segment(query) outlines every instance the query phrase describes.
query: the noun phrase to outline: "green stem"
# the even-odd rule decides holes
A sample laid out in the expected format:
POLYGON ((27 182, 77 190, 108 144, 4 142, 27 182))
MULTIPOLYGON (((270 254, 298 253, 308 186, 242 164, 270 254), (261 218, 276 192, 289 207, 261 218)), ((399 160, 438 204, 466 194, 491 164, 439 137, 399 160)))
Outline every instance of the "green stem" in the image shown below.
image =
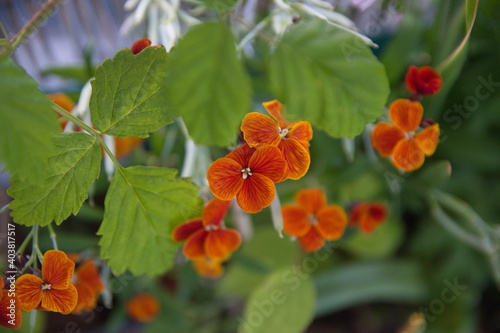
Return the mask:
POLYGON ((5 212, 8 208, 10 204, 7 204, 1 208, 0 209, 0 213, 1 213, 5 212))
POLYGON ((56 250, 58 250, 58 247, 56 237, 57 237, 56 233, 55 233, 51 223, 50 222, 47 226, 47 227, 49 231, 50 236, 53 247, 56 250))
POLYGON ((18 34, 11 39, 11 49, 7 51, 9 56, 39 25, 48 17, 49 17, 54 10, 63 0, 47 0, 47 2, 39 9, 25 26, 20 30, 18 34))
POLYGON ((33 236, 33 228, 32 228, 29 233, 23 241, 23 242, 19 247, 16 253, 16 255, 24 252, 24 251, 31 240, 33 236))

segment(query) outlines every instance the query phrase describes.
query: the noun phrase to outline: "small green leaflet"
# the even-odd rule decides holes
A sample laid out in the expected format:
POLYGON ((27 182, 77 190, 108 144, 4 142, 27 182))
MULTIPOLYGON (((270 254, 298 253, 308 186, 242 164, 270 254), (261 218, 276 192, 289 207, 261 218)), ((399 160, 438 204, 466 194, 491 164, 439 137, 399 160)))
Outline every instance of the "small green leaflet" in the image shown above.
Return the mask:
POLYGON ((134 275, 146 274, 152 276, 160 274, 166 271, 172 266, 174 257, 179 245, 171 239, 171 233, 175 225, 192 217, 194 213, 200 213, 202 206, 202 200, 197 196, 199 188, 187 180, 176 178, 177 170, 142 166, 134 166, 124 169, 118 169, 113 178, 105 200, 105 210, 104 219, 98 233, 102 237, 100 241, 101 251, 101 258, 108 259, 108 264, 117 275, 129 270, 134 275))
POLYGON ((135 56, 130 49, 123 49, 117 52, 112 59, 107 59, 96 69, 96 78, 91 82, 93 89, 90 102, 91 118, 95 127, 103 133, 119 137, 135 136, 140 137, 147 137, 149 132, 153 132, 171 122, 173 117, 177 116, 174 110, 170 107, 166 92, 167 60, 167 55, 163 47, 156 48, 148 47, 135 56))
POLYGON ((83 132, 76 133, 64 133, 53 136, 56 154, 49 159, 49 167, 47 173, 47 178, 39 182, 35 182, 31 179, 23 180, 13 176, 12 185, 8 190, 8 194, 15 199, 10 206, 12 210, 11 215, 16 223, 30 226, 36 223, 43 226, 53 221, 59 224, 72 213, 77 214, 81 206, 88 196, 88 188, 100 174, 101 149, 95 138, 83 132))
POLYGON ((291 118, 308 121, 334 137, 353 137, 361 133, 367 123, 372 122, 383 113, 384 107, 389 91, 388 81, 383 66, 360 38, 335 27, 320 19, 307 19, 290 29, 278 44, 270 62, 270 78, 272 87, 277 96, 286 106, 286 114, 291 118))
POLYGON ((43 178, 43 172, 48 164, 48 158, 54 152, 51 140, 51 135, 60 132, 55 113, 52 109, 52 102, 38 89, 37 84, 24 70, 13 63, 11 59, 0 60, 0 143, 0 164, 5 161, 7 169, 13 173, 17 173, 22 178, 30 178, 39 180, 43 178))
POLYGON ((304 332, 307 327, 314 318, 314 312, 316 293, 310 277, 304 272, 295 266, 291 266, 291 268, 276 270, 259 286, 255 289, 248 299, 244 313, 243 319, 238 332, 247 333, 273 333, 277 332, 298 333, 304 332))
POLYGON ((172 103, 181 113, 191 136, 200 144, 226 146, 231 144, 236 138, 241 120, 250 107, 251 88, 248 76, 236 54, 234 37, 226 25, 222 23, 204 23, 193 27, 171 52, 169 65, 168 90, 172 103))

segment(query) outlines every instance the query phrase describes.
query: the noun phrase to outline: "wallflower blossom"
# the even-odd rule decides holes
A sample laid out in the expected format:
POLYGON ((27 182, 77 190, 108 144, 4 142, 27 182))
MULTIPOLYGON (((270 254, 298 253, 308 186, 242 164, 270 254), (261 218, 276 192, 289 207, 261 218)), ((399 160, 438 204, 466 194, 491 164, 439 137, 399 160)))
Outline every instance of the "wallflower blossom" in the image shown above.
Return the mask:
POLYGON ((324 193, 321 189, 307 189, 299 191, 296 195, 295 199, 298 205, 283 205, 282 210, 284 225, 284 230, 287 234, 298 237, 301 246, 308 252, 319 250, 324 244, 326 240, 337 240, 343 235, 347 222, 347 216, 343 209, 337 205, 327 205, 327 199, 324 193))
POLYGON ((22 310, 29 312, 35 309, 58 312, 65 314, 69 314, 76 306, 78 297, 76 288, 70 282, 75 266, 74 262, 69 259, 64 252, 56 250, 49 250, 44 255, 41 273, 43 278, 30 274, 25 274, 19 277, 16 282, 18 299, 22 310))
POLYGON ((440 75, 432 68, 428 66, 425 66, 418 68, 415 66, 410 66, 406 74, 405 81, 407 89, 411 92, 420 95, 433 95, 437 93, 441 88, 442 83, 442 79, 440 75))
POLYGON ((230 205, 230 201, 224 201, 214 198, 205 207, 202 216, 188 221, 176 227, 173 232, 172 237, 174 241, 186 241, 183 251, 186 257, 194 260, 207 257, 222 259, 228 257, 232 252, 238 248, 241 242, 241 235, 235 230, 226 228, 221 224, 224 218, 230 205))
POLYGON ((224 270, 223 263, 224 259, 212 258, 208 256, 193 260, 193 266, 198 274, 206 278, 215 279, 219 278, 223 274, 224 270))
POLYGON ((77 314, 94 309, 97 303, 97 297, 104 289, 104 285, 102 281, 97 267, 92 259, 88 259, 81 263, 78 267, 72 278, 72 282, 77 290, 78 296, 77 304, 71 313, 77 314))
POLYGON ((287 169, 283 180, 288 178, 293 179, 298 179, 305 175, 310 165, 309 141, 312 139, 313 134, 311 126, 309 122, 305 121, 294 122, 290 123, 283 117, 283 104, 276 100, 262 103, 272 118, 257 112, 252 112, 247 114, 242 121, 241 130, 244 134, 244 138, 250 147, 257 147, 261 145, 266 144, 278 147, 282 154, 287 164, 287 169))
POLYGON ((4 290, 4 280, 0 276, 0 325, 8 328, 15 329, 20 327, 22 323, 22 315, 18 300, 15 291, 4 290))
POLYGON ((389 116, 394 125, 385 122, 381 122, 376 125, 371 136, 374 148, 379 152, 382 157, 388 157, 392 155, 392 161, 395 167, 404 171, 412 171, 421 167, 424 162, 425 156, 430 156, 435 152, 439 139, 439 124, 434 124, 425 128, 419 132, 417 131, 422 120, 423 108, 420 102, 403 99, 398 99, 391 104, 389 108, 389 116))
POLYGON ((160 305, 157 299, 153 296, 149 294, 145 293, 139 293, 127 302, 126 306, 126 310, 130 317, 135 320, 140 322, 147 323, 152 322, 156 318, 158 314, 160 309, 160 305))
POLYGON ((377 202, 363 202, 361 203, 357 203, 350 211, 349 219, 350 225, 355 225, 360 227, 363 232, 368 234, 373 232, 375 228, 382 224, 387 218, 387 211, 386 207, 383 203, 377 202))
POLYGON ((270 205, 274 198, 276 189, 274 184, 282 180, 285 173, 286 163, 279 149, 273 146, 265 145, 256 148, 252 148, 247 144, 243 144, 224 157, 217 160, 210 166, 207 172, 207 177, 210 189, 214 196, 222 200, 231 200, 236 196, 237 201, 242 210, 249 213, 255 213, 270 205))

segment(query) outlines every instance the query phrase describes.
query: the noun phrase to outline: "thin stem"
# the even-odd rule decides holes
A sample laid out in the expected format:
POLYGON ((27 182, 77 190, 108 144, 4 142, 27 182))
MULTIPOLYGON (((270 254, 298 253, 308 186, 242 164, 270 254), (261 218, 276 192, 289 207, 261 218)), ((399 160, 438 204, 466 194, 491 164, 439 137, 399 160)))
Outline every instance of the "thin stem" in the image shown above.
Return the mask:
POLYGON ((11 49, 7 51, 7 55, 10 55, 30 34, 48 17, 49 17, 54 10, 63 0, 48 0, 34 15, 30 20, 10 41, 11 45, 11 49))
POLYGON ((197 146, 194 141, 190 136, 188 132, 187 128, 182 118, 175 118, 175 120, 182 132, 185 138, 185 154, 182 171, 181 172, 181 177, 191 177, 193 176, 196 159, 197 153, 197 146))
POLYGON ((54 250, 58 250, 58 247, 56 237, 57 237, 56 233, 55 233, 51 223, 50 222, 47 226, 47 228, 49 231, 50 236, 51 240, 54 250))
POLYGON ((8 208, 10 204, 11 203, 7 204, 1 208, 0 209, 0 213, 1 213, 5 212, 8 208))
POLYGON ((23 242, 19 247, 16 253, 16 255, 24 252, 25 249, 31 240, 33 236, 33 228, 32 228, 29 233, 23 241, 23 242))

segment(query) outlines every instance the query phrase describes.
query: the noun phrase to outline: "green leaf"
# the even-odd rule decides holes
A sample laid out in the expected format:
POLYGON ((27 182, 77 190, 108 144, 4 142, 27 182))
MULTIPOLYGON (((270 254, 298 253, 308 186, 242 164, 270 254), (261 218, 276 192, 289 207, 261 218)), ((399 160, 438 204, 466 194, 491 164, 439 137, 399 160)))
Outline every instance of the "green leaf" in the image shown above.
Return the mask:
POLYGON ((239 0, 202 0, 202 1, 207 7, 212 8, 220 12, 225 12, 230 10, 235 6, 238 1, 239 0))
POLYGON ((135 136, 140 137, 147 137, 149 132, 153 132, 171 122, 173 117, 178 116, 169 105, 169 100, 166 93, 167 55, 163 47, 156 48, 150 47, 135 55, 128 49, 119 50, 112 59, 106 59, 96 70, 96 78, 91 82, 93 90, 90 102, 91 115, 94 126, 103 133, 119 137, 135 136))
POLYGON ((250 106, 251 89, 249 79, 236 54, 234 37, 226 25, 222 23, 204 23, 192 28, 171 52, 168 92, 173 104, 181 113, 191 136, 200 144, 225 146, 229 145, 235 140, 241 120, 250 106))
POLYGON ((5 161, 7 169, 13 173, 18 172, 20 177, 24 178, 39 179, 43 178, 48 162, 48 158, 54 152, 51 140, 51 135, 60 132, 55 113, 51 108, 53 103, 38 89, 37 84, 24 70, 13 63, 9 58, 0 62, 0 143, 0 161, 5 161))
POLYGON ((314 287, 309 277, 302 278, 302 275, 294 273, 293 269, 280 269, 272 273, 266 279, 252 294, 248 300, 246 306, 244 313, 243 321, 240 326, 241 333, 273 333, 278 332, 297 333, 304 332, 314 317, 314 306, 316 295, 314 287))
POLYGON ((187 180, 176 178, 177 170, 152 167, 134 166, 124 169, 118 169, 113 178, 105 200, 105 212, 103 222, 98 232, 102 237, 100 241, 101 251, 101 258, 108 259, 108 264, 118 275, 128 269, 134 275, 146 274, 152 276, 165 272, 172 266, 175 253, 180 245, 171 239, 171 233, 173 228, 177 223, 188 220, 195 212, 201 211, 202 201, 197 197, 198 189, 194 184, 187 180))
POLYGON ((95 138, 83 132, 76 133, 63 133, 53 136, 55 148, 55 155, 50 158, 47 178, 40 182, 34 182, 28 179, 24 180, 14 176, 8 194, 15 199, 10 206, 14 220, 17 223, 29 226, 36 223, 43 226, 53 221, 59 224, 72 213, 76 215, 88 195, 88 188, 100 174, 101 149, 95 138))
POLYGON ((314 125, 334 137, 353 137, 361 133, 367 123, 372 122, 382 114, 389 91, 388 82, 383 65, 376 58, 362 40, 355 36, 318 19, 310 19, 296 25, 285 34, 279 43, 270 61, 270 81, 277 96, 286 106, 286 112, 291 118, 310 121, 314 125))
POLYGON ((406 261, 375 261, 371 262, 359 262, 334 268, 318 274, 315 278, 315 283, 318 293, 318 299, 316 305, 316 315, 319 316, 344 309, 357 304, 373 301, 381 301, 406 302, 418 304, 426 298, 427 290, 419 268, 415 263, 406 261))

